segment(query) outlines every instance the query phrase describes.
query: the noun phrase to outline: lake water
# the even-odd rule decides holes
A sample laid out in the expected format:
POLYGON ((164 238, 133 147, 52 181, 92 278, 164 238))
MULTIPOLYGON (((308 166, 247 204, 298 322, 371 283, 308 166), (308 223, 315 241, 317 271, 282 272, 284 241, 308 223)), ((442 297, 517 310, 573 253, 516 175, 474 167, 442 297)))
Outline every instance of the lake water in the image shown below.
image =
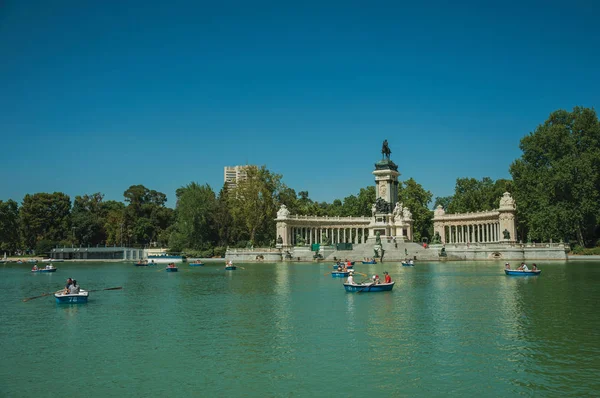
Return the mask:
POLYGON ((340 279, 330 277, 331 264, 237 264, 246 268, 225 272, 220 263, 198 267, 180 266, 180 273, 167 273, 154 267, 135 267, 130 263, 58 263, 56 274, 30 274, 28 265, 0 264, 0 297, 4 306, 0 314, 0 335, 2 358, 0 362, 0 397, 72 397, 82 394, 89 397, 208 396, 295 397, 318 396, 538 396, 600 396, 600 262, 539 263, 543 274, 536 277, 505 277, 501 263, 419 263, 413 268, 394 263, 355 266, 358 272, 382 275, 386 269, 397 283, 392 292, 372 293, 345 293, 340 279), (52 295, 23 303, 22 298, 58 290, 69 276, 75 278, 85 290, 122 286, 122 290, 91 292, 88 304, 58 305, 52 295))

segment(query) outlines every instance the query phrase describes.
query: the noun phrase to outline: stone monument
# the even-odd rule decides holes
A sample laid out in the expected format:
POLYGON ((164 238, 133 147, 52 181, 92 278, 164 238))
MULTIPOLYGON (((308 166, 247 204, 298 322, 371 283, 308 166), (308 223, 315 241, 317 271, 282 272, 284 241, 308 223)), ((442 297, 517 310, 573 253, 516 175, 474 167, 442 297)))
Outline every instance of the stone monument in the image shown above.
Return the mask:
POLYGON ((387 140, 384 140, 381 151, 382 155, 382 159, 375 163, 375 170, 371 173, 375 176, 376 200, 372 207, 372 215, 373 219, 369 226, 369 240, 373 239, 373 244, 378 232, 381 237, 395 237, 402 240, 412 240, 412 220, 410 211, 405 207, 398 203, 398 178, 400 174, 398 171, 398 166, 389 158, 392 152, 390 148, 387 140))

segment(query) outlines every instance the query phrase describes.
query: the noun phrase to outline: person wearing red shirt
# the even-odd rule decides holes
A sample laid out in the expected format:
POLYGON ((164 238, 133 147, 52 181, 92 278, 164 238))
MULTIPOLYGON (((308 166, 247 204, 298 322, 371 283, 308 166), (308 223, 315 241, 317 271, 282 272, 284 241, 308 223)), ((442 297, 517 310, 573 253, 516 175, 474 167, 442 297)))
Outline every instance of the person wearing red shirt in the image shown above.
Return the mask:
POLYGON ((384 283, 390 283, 392 282, 391 278, 388 273, 387 271, 384 272, 385 276, 384 283))

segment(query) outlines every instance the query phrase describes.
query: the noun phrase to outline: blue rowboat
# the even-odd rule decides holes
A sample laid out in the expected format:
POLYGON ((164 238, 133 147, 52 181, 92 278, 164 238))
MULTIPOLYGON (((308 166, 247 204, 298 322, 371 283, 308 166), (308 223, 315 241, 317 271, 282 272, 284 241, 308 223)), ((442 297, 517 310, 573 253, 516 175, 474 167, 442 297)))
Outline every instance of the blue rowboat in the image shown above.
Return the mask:
POLYGON ((527 271, 517 270, 510 270, 506 269, 504 270, 506 275, 517 276, 535 276, 540 274, 541 270, 532 271, 532 270, 527 271))
POLYGON ((42 268, 41 269, 35 270, 31 270, 31 272, 38 273, 43 273, 56 272, 57 270, 57 268, 46 269, 42 268))
POLYGON ((57 303, 64 304, 70 304, 87 303, 89 294, 86 290, 80 290, 80 293, 70 294, 66 294, 62 291, 57 292, 54 294, 57 303))
POLYGON ((402 266, 414 266, 414 264, 413 264, 402 262, 402 266))
POLYGON ((204 266, 204 263, 189 263, 189 266, 204 266))
POLYGON ((349 274, 349 272, 342 272, 334 271, 330 274, 332 274, 332 277, 347 277, 349 274))
POLYGON ((377 261, 375 260, 371 260, 373 261, 366 261, 368 262, 362 261, 362 264, 377 264, 377 261))
POLYGON ((347 292, 371 292, 392 291, 395 281, 390 283, 372 284, 373 283, 359 284, 350 284, 344 283, 344 287, 347 292))
MULTIPOLYGON (((333 267, 334 270, 337 270, 338 269, 338 265, 336 264, 334 264, 333 267)), ((353 265, 348 266, 347 264, 346 267, 348 269, 353 269, 353 265)))
POLYGON ((135 266, 147 266, 150 264, 146 262, 137 262, 139 263, 134 263, 135 266))
POLYGON ((225 270, 236 270, 237 267, 235 266, 227 266, 226 265, 225 270))
POLYGON ((166 267, 166 272, 178 272, 178 268, 176 267, 166 267))

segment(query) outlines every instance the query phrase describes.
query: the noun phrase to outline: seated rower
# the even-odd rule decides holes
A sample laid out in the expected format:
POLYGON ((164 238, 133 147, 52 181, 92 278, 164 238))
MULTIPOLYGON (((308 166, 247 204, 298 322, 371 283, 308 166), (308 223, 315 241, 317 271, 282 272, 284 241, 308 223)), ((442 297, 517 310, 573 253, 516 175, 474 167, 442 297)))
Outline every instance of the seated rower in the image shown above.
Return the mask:
POLYGON ((380 275, 376 275, 375 284, 381 284, 381 282, 379 276, 380 275))
POLYGON ((348 277, 347 282, 349 284, 355 284, 353 276, 353 272, 350 272, 348 277))
POLYGON ((505 268, 506 270, 510 270, 510 265, 507 261, 507 263, 505 263, 505 268))
POLYGON ((529 270, 526 264, 523 264, 522 269, 524 271, 529 271, 529 270))
POLYGON ((38 269, 37 265, 34 265, 32 269, 33 271, 37 271, 38 269))
POLYGON ((384 271, 385 276, 384 280, 384 284, 385 283, 387 284, 392 282, 391 278, 388 273, 387 271, 384 271))
POLYGON ((69 294, 77 294, 80 292, 80 288, 76 280, 73 280, 73 283, 70 285, 69 290, 69 294))
POLYGON ((532 271, 537 271, 538 269, 535 263, 533 263, 532 267, 532 271))

